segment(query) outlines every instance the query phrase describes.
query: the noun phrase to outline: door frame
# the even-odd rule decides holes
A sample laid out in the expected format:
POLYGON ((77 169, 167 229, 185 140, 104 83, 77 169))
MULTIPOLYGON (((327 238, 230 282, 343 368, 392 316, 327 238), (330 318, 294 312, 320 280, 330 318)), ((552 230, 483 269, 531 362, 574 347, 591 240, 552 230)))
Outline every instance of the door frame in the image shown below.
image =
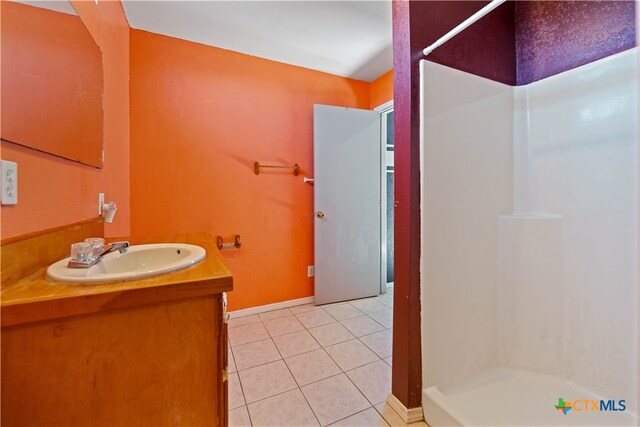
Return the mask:
POLYGON ((381 193, 380 198, 381 202, 380 206, 381 224, 380 236, 381 240, 380 269, 381 267, 380 278, 380 294, 387 293, 387 265, 388 259, 387 255, 388 251, 387 244, 387 178, 386 160, 387 152, 386 146, 387 124, 385 118, 386 114, 394 111, 394 104, 393 99, 374 108, 374 110, 380 113, 381 138, 380 139, 381 161, 380 168, 381 172, 380 177, 380 185, 381 193))

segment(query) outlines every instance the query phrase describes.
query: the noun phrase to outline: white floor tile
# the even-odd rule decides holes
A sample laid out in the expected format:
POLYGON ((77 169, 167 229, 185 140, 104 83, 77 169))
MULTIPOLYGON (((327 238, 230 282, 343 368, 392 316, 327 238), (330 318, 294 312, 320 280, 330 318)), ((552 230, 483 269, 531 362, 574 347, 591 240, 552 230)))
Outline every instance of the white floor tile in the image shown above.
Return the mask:
POLYGON ((393 292, 386 292, 388 293, 376 297, 376 300, 389 308, 393 308, 393 292))
POLYGON ((246 405, 238 408, 229 411, 229 427, 251 427, 251 423, 246 405))
POLYGON ((281 357, 275 345, 271 339, 267 339, 234 347, 233 350, 234 357, 236 362, 237 370, 243 370, 281 359, 281 357))
POLYGON ((235 362, 232 351, 230 346, 228 346, 228 373, 232 373, 236 372, 237 368, 236 367, 235 362))
POLYGON ((308 352, 320 348, 319 344, 317 342, 307 330, 300 331, 272 338, 275 344, 283 357, 285 358, 308 352))
POLYGON ((393 309, 386 309, 372 313, 370 313, 369 316, 370 317, 383 326, 388 329, 393 327, 393 309))
POLYGON ((318 306, 307 304, 274 311, 231 319, 229 325, 229 358, 228 362, 229 382, 229 426, 283 426, 318 426, 318 421, 323 425, 366 427, 388 427, 398 420, 385 422, 387 407, 384 402, 390 390, 392 358, 393 287, 388 293, 372 298, 318 306))
POLYGON ((284 359, 299 386, 309 384, 335 375, 341 373, 340 369, 327 353, 321 349, 284 359))
POLYGON ((297 385, 283 361, 281 360, 270 363, 238 372, 247 404, 291 390, 296 389, 297 385))
POLYGON ((375 408, 370 408, 366 410, 358 413, 335 423, 330 425, 337 427, 388 427, 389 425, 375 408))
POLYGON ((388 357, 392 355, 392 330, 385 330, 372 334, 363 337, 359 339, 380 357, 384 358, 388 357))
POLYGON ((319 306, 314 305, 316 304, 310 303, 312 304, 307 304, 296 306, 290 308, 293 314, 299 314, 311 311, 321 310, 323 309, 319 306))
POLYGON ((357 368, 346 373, 351 380, 365 396, 372 405, 385 402, 391 388, 391 367, 381 360, 380 361, 357 368))
POLYGON ((291 315, 291 316, 282 317, 270 320, 264 321, 264 325, 271 337, 275 337, 281 335, 306 329, 303 325, 299 322, 295 316, 291 315))
POLYGON ((389 308, 387 306, 376 300, 375 296, 374 298, 369 298, 351 301, 350 303, 359 310, 367 314, 383 310, 389 308))
POLYGON ((259 316, 262 321, 265 321, 274 319, 282 317, 289 316, 293 314, 288 308, 284 308, 286 309, 273 310, 268 312, 260 313, 259 316))
POLYGON ((232 374, 228 375, 228 389, 229 409, 234 409, 241 406, 245 406, 245 401, 242 390, 237 373, 232 374))
POLYGON ((318 422, 307 402, 299 389, 298 389, 271 397, 249 405, 249 409, 254 427, 265 426, 291 426, 295 427, 312 426, 319 426, 318 422))
POLYGON ((324 348, 327 352, 343 371, 347 371, 379 360, 377 355, 360 341, 356 339, 347 341, 324 348))
POLYGON ((365 313, 363 313, 352 305, 348 303, 332 306, 325 309, 329 314, 337 320, 343 320, 355 317, 361 316, 365 313))
POLYGON ((308 385, 301 388, 316 416, 322 425, 325 426, 359 412, 371 406, 367 400, 344 374, 340 374, 308 385))
POLYGON ((322 347, 324 347, 346 341, 354 338, 354 335, 349 332, 346 328, 339 323, 333 323, 309 329, 309 331, 322 347))
POLYGON ((258 315, 249 315, 251 316, 246 316, 235 318, 230 319, 228 323, 228 327, 229 329, 249 324, 256 323, 260 322, 261 320, 258 315))
POLYGON ((241 345, 269 338, 267 331, 261 322, 236 327, 228 330, 229 340, 232 347, 241 345))
POLYGON ((332 307, 345 304, 349 302, 345 301, 341 301, 339 302, 338 302, 326 304, 321 305, 322 308, 325 309, 329 307, 332 307))
POLYGON ((371 334, 385 329, 384 327, 372 319, 368 316, 361 316, 353 318, 344 320, 339 322, 344 326, 353 334, 358 337, 371 334))
POLYGON ((296 316, 301 323, 307 328, 310 328, 335 322, 335 319, 328 314, 325 310, 316 310, 298 314, 296 316))

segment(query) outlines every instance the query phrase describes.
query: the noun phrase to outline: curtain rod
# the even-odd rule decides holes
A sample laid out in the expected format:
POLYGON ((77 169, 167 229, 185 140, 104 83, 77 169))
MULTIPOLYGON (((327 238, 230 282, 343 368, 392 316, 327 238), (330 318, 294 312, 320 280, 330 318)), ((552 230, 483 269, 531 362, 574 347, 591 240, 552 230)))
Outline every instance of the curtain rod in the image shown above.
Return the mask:
POLYGON ((505 2, 507 0, 492 0, 491 2, 443 36, 434 43, 423 50, 423 54, 426 56, 430 54, 433 50, 442 45, 487 14, 505 2))

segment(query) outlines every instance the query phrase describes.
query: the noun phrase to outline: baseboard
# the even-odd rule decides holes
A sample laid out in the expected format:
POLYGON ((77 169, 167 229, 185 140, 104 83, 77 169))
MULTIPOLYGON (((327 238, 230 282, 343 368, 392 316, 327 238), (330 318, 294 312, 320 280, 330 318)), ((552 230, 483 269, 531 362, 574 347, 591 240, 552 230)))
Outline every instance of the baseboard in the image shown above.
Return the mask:
POLYGON ((412 408, 408 409, 390 392, 387 398, 387 402, 392 409, 397 413, 406 424, 410 424, 418 422, 423 420, 424 418, 422 407, 412 408))
POLYGON ((305 304, 314 303, 314 296, 302 298, 291 300, 270 304, 238 310, 228 312, 230 318, 235 318, 247 316, 266 312, 280 309, 292 307, 305 304))

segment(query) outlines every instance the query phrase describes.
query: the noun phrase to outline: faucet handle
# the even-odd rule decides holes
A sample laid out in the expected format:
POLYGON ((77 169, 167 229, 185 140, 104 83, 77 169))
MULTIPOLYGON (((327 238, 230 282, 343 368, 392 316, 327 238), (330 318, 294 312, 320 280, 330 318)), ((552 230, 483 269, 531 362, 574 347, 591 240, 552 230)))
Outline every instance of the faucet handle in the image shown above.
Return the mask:
MULTIPOLYGON (((108 254, 117 250, 121 253, 126 253, 129 247, 130 247, 130 243, 127 241, 121 241, 119 242, 113 242, 108 244, 104 246, 101 253, 97 256, 91 258, 87 260, 79 260, 71 259, 68 264, 67 268, 88 268, 100 262, 104 256, 108 254)), ((82 245, 85 245, 89 250, 92 247, 87 243, 82 242, 82 245)))

